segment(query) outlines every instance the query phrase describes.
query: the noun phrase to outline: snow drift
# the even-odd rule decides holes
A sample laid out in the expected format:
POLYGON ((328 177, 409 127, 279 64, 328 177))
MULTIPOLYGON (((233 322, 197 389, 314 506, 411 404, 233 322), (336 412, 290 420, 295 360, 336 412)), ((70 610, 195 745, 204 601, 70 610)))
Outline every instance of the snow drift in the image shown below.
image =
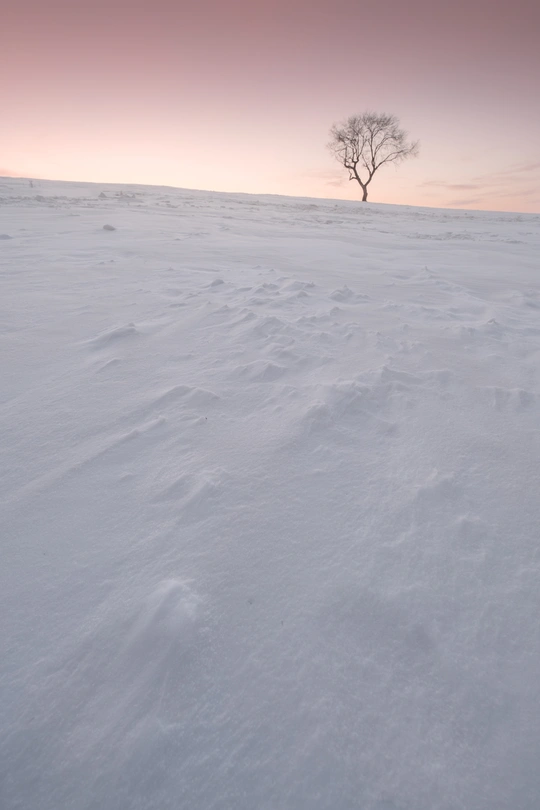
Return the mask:
POLYGON ((128 807, 234 810, 535 810, 540 797, 540 587, 540 294, 539 279, 540 217, 205 193, 156 188, 40 183, 37 196, 22 179, 0 180, 1 382, 0 392, 2 564, 0 574, 0 799, 3 810, 124 810, 128 807))

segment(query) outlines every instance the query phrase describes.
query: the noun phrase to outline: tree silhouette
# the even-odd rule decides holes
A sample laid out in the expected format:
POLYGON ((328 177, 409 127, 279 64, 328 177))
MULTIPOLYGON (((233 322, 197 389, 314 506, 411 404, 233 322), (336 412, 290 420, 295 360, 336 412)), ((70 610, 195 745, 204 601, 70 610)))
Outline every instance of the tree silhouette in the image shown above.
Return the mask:
POLYGON ((388 163, 398 164, 409 158, 416 157, 419 152, 419 141, 409 142, 407 132, 399 128, 399 120, 396 116, 383 113, 366 112, 351 116, 343 123, 333 125, 330 131, 331 138, 328 147, 337 159, 349 171, 349 180, 357 180, 363 191, 362 201, 367 201, 368 187, 376 171, 382 166, 388 163))

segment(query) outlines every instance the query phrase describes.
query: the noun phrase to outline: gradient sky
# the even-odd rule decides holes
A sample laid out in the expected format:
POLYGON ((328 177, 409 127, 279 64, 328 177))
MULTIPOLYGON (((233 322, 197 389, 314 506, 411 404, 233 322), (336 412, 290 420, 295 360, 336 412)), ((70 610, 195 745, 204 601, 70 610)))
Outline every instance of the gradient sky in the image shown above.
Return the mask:
POLYGON ((360 192, 326 150, 329 126, 352 113, 370 109, 395 113, 412 136, 421 140, 421 157, 398 168, 383 168, 370 187, 371 201, 500 210, 540 211, 540 0, 222 0, 0 0, 0 174, 71 180, 159 184, 206 189, 358 199, 360 192))

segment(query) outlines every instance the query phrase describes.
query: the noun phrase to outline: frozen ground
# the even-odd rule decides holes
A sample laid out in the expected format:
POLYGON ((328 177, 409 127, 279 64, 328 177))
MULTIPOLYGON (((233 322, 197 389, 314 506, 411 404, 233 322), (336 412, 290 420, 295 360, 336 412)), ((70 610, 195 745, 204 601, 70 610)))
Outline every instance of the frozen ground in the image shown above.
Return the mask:
POLYGON ((10 810, 538 810, 540 796, 540 217, 205 193, 156 188, 61 184, 0 179, 1 357, 0 806, 10 810))

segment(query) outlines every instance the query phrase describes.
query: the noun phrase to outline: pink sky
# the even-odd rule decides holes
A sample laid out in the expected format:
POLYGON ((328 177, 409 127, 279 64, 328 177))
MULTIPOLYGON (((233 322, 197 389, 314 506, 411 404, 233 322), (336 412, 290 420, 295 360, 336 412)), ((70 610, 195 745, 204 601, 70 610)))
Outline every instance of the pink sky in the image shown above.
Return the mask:
POLYGON ((371 201, 503 210, 540 211, 540 104, 537 97, 540 74, 540 3, 535 0, 369 0, 93 0, 0 0, 0 173, 70 180, 158 184, 207 189, 358 199, 360 190, 325 150, 330 124, 366 108, 395 113, 412 136, 421 140, 421 158, 400 167, 383 169, 370 186, 371 201))

